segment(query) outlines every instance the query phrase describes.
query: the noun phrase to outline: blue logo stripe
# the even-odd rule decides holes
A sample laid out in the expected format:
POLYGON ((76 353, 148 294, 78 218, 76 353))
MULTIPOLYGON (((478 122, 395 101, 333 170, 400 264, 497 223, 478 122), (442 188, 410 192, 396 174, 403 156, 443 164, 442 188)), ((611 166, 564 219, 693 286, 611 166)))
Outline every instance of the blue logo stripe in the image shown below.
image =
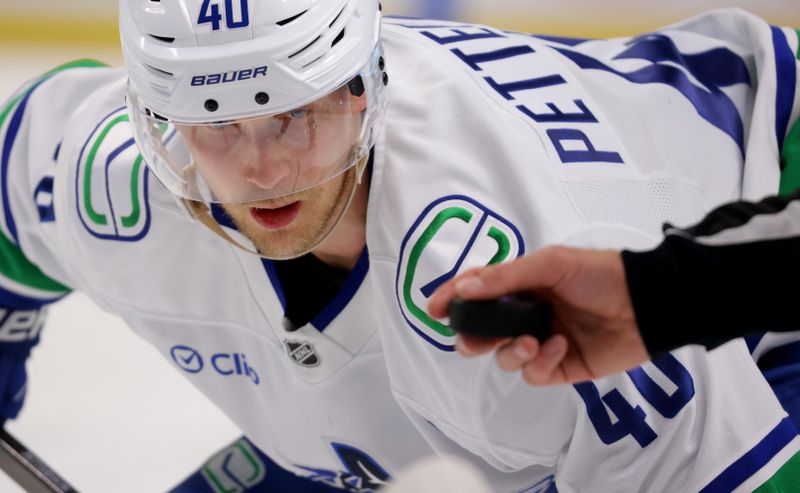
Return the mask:
POLYGON ((776 114, 776 134, 779 151, 782 151, 784 141, 786 137, 794 101, 797 79, 797 68, 795 55, 790 47, 784 32, 780 28, 772 26, 772 33, 775 50, 777 77, 776 114))
POLYGON ((111 223, 114 228, 115 235, 118 236, 119 234, 116 217, 113 205, 113 201, 111 195, 111 182, 109 178, 109 169, 114 159, 134 144, 134 139, 132 138, 113 151, 108 157, 105 164, 106 195, 109 206, 111 219, 111 223))
POLYGON ((699 492, 701 493, 730 492, 739 486, 763 467, 778 453, 798 435, 790 418, 786 417, 760 442, 742 457, 736 461, 699 492))
POLYGON ((124 106, 114 110, 104 117, 96 126, 89 135, 82 147, 78 157, 75 176, 75 205, 77 212, 77 214, 84 228, 94 236, 98 236, 86 222, 80 210, 81 195, 79 187, 80 181, 80 171, 82 168, 83 157, 86 150, 92 140, 97 133, 101 126, 105 124, 112 116, 121 111, 126 110, 124 106))

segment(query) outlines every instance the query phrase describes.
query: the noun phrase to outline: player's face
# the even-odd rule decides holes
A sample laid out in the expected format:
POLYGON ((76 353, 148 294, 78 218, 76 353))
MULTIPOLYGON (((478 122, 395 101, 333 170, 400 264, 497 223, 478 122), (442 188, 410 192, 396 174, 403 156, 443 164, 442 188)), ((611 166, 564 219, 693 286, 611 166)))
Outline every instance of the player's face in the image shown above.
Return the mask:
POLYGON ((355 168, 340 172, 353 162, 356 145, 360 140, 361 116, 366 104, 366 98, 352 96, 346 86, 323 98, 296 110, 269 117, 216 125, 180 126, 179 129, 190 149, 193 159, 205 182, 241 232, 253 243, 261 254, 269 258, 288 258, 307 251, 324 237, 346 208, 355 178, 355 168))
POLYGON ((234 203, 276 198, 314 187, 339 174, 353 162, 361 131, 361 114, 366 104, 366 98, 352 96, 346 86, 331 94, 303 107, 277 115, 247 120, 194 126, 179 126, 180 131, 189 147, 194 163, 207 185, 220 203, 234 203))
POLYGON ((222 204, 238 228, 256 247, 261 254, 269 258, 289 258, 297 256, 307 251, 322 240, 344 211, 356 179, 356 169, 354 166, 344 173, 324 183, 305 191, 275 199, 243 204, 222 204))

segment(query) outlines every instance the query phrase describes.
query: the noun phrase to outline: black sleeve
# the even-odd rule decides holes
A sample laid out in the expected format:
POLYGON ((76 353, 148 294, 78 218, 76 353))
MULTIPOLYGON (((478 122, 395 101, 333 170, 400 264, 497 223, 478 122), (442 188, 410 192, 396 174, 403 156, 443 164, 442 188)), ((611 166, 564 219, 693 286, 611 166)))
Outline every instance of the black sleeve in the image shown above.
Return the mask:
POLYGON ((666 239, 657 249, 646 252, 623 252, 622 256, 637 322, 648 351, 655 354, 689 344, 701 344, 710 349, 732 339, 753 333, 800 330, 800 290, 796 287, 800 276, 800 191, 786 197, 771 197, 757 204, 742 202, 729 204, 712 212, 699 224, 687 230, 678 230, 666 225, 666 239))

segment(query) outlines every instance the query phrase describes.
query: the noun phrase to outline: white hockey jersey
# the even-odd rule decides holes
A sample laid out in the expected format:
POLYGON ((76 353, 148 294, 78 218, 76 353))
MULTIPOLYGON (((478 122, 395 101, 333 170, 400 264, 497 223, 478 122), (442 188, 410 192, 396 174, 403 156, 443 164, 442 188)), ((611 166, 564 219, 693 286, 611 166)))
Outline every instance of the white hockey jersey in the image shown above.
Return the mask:
POLYGON ((102 307, 120 315, 228 415, 273 460, 294 473, 354 491, 374 490, 411 462, 434 452, 458 454, 480 465, 498 492, 745 491, 779 486, 800 468, 800 438, 740 340, 711 353, 688 347, 627 373, 573 386, 530 388, 517 375, 501 373, 491 356, 467 361, 453 352, 453 335, 444 323, 425 314, 426 298, 444 281, 471 267, 506 261, 547 244, 560 243, 596 247, 648 248, 659 242, 661 223, 690 224, 720 202, 775 193, 780 179, 780 151, 800 111, 796 31, 772 27, 740 10, 718 11, 649 35, 615 40, 578 40, 509 33, 486 27, 434 21, 387 19, 383 36, 390 83, 386 128, 374 149, 367 223, 367 248, 339 296, 309 324, 292 333, 284 329, 284 295, 272 263, 234 249, 188 217, 145 167, 131 136, 124 100, 125 72, 77 62, 26 86, 0 111, 1 303, 19 300, 55 301, 71 289, 84 291, 102 307))

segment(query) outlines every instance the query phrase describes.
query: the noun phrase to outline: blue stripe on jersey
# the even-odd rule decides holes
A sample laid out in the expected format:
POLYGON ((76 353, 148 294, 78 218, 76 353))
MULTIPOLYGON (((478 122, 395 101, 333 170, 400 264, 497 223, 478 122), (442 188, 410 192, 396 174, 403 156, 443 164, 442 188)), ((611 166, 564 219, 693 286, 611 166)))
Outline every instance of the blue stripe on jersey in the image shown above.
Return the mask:
POLYGON ((217 453, 222 455, 221 462, 213 457, 203 466, 170 491, 170 493, 212 493, 229 492, 252 493, 288 492, 307 493, 345 493, 352 490, 341 489, 324 483, 296 475, 278 465, 247 439, 243 438, 217 453), (240 462, 243 458, 235 445, 243 441, 258 457, 249 457, 245 463, 250 469, 241 470, 242 464, 235 461, 237 454, 240 462), (254 477, 247 476, 254 471, 261 472, 254 477))
POLYGON ((330 304, 328 304, 316 318, 311 321, 312 325, 322 332, 326 329, 331 322, 341 313, 354 296, 363 282, 369 269, 369 262, 368 249, 365 247, 356 265, 347 278, 343 287, 330 304))
POLYGON ((786 137, 793 107, 797 80, 797 68, 795 55, 789 44, 785 34, 780 28, 772 26, 772 34, 776 60, 777 80, 776 111, 776 133, 779 151, 783 149, 783 144, 786 137))
POLYGON ((20 130, 22 120, 29 100, 32 93, 43 83, 51 77, 46 77, 34 85, 24 96, 19 103, 9 124, 9 128, 3 144, 2 157, 0 160, 0 188, 2 192, 2 202, 6 225, 14 243, 18 245, 18 235, 15 222, 11 210, 8 189, 8 173, 11 151, 20 130))
POLYGON ((222 226, 235 231, 238 231, 238 229, 233 221, 221 205, 213 203, 210 208, 212 216, 216 222, 222 226))
POLYGON ((752 355, 763 338, 765 334, 756 335, 745 337, 744 339, 746 343, 748 349, 751 355, 752 355))
POLYGON ((797 432, 790 418, 786 417, 759 443, 743 456, 732 464, 700 491, 702 493, 730 492, 739 486, 763 467, 778 453, 797 436, 797 432))
POLYGON ((39 308, 45 305, 59 300, 66 296, 69 293, 65 293, 53 298, 45 299, 34 298, 22 295, 12 292, 0 287, 0 307, 11 308, 17 310, 27 310, 39 308))
POLYGON ((757 363, 760 369, 764 372, 800 362, 800 341, 797 341, 783 345, 778 346, 768 351, 758 358, 757 363))
POLYGON ((282 307, 284 314, 286 311, 286 298, 278 275, 272 260, 262 258, 261 260, 275 293, 282 307))

